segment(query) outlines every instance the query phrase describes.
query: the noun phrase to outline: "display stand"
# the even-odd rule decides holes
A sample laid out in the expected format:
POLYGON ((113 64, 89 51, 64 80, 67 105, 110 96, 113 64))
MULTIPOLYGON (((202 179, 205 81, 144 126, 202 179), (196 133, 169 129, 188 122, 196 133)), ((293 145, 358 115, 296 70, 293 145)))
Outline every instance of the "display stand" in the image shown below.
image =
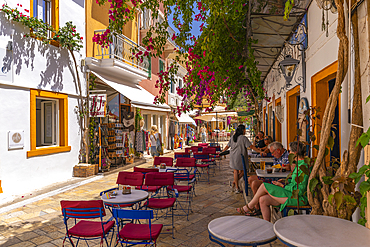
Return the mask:
POLYGON ((122 132, 123 125, 120 123, 108 123, 108 143, 109 141, 108 150, 108 155, 110 159, 114 159, 114 164, 117 165, 119 160, 120 160, 122 164, 123 153, 123 149, 122 151, 123 145, 123 130, 122 132))

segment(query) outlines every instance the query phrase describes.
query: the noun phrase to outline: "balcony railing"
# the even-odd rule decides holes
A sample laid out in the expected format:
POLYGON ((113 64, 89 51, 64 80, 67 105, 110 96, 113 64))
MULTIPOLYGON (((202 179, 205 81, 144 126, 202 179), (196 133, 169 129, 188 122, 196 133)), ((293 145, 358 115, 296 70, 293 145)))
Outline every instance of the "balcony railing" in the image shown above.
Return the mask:
POLYGON ((175 33, 175 32, 170 26, 169 28, 168 26, 167 31, 169 35, 168 41, 171 42, 174 46, 178 46, 176 44, 172 39, 172 38, 175 33))
MULTIPOLYGON (((119 34, 120 35, 113 36, 113 40, 109 47, 103 47, 95 43, 94 52, 94 57, 101 59, 114 59, 122 61, 134 67, 144 71, 150 73, 150 61, 149 57, 144 57, 142 62, 134 56, 133 57, 132 53, 136 48, 144 53, 145 49, 130 39, 123 35, 119 34)), ((106 30, 95 30, 93 34, 101 34, 106 30)))

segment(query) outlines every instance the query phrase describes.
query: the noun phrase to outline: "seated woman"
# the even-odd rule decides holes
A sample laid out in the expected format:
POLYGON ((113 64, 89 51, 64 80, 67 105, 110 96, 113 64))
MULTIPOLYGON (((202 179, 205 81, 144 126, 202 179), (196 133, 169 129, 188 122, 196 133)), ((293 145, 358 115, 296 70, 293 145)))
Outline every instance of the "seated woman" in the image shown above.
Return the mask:
MULTIPOLYGON (((302 170, 297 167, 308 165, 304 161, 304 156, 306 152, 306 147, 303 143, 293 142, 289 144, 290 149, 290 153, 293 153, 298 156, 298 166, 295 166, 295 164, 291 164, 294 168, 290 182, 284 186, 282 182, 276 181, 272 182, 274 184, 264 183, 259 187, 252 200, 246 205, 240 208, 237 208, 237 212, 241 214, 248 215, 253 215, 255 212, 257 204, 259 203, 263 218, 264 219, 270 222, 271 214, 270 209, 270 205, 276 206, 280 205, 280 212, 284 209, 286 205, 297 206, 297 199, 291 199, 293 191, 297 189, 296 177, 302 175, 302 170), (296 174, 298 169, 298 175, 296 174)), ((304 179, 298 186, 299 191, 298 196, 301 205, 307 205, 308 202, 306 193, 307 189, 308 180, 309 176, 304 173, 304 179)))

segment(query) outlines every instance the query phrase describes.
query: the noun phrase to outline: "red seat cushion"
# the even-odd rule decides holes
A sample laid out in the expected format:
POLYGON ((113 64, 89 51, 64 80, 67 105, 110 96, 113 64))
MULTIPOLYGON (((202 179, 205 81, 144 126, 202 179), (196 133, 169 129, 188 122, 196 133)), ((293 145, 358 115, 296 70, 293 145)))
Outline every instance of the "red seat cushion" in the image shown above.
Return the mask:
MULTIPOLYGON (((179 174, 175 175, 175 179, 178 180, 188 180, 188 176, 187 175, 181 176, 183 175, 177 175, 179 174)), ((194 179, 195 175, 189 175, 189 180, 190 180, 194 179)))
POLYGON ((139 224, 127 223, 122 229, 119 233, 120 237, 124 239, 131 240, 150 240, 150 234, 151 232, 152 240, 156 240, 158 237, 164 225, 160 224, 152 224, 151 226, 151 230, 150 232, 149 225, 150 224, 139 224))
POLYGON ((195 166, 200 167, 209 167, 209 164, 198 164, 195 166))
POLYGON ((154 192, 160 189, 162 187, 160 186, 150 186, 144 185, 142 186, 137 186, 136 189, 138 190, 142 190, 152 192, 154 192))
MULTIPOLYGON (((84 237, 94 237, 103 236, 102 227, 102 223, 99 221, 90 221, 80 220, 76 225, 69 229, 68 233, 71 235, 75 236, 84 237)), ((104 225, 104 232, 106 233, 114 226, 115 222, 113 221, 109 221, 108 223, 104 225)))
POLYGON ((172 187, 168 187, 169 190, 172 190, 177 189, 178 192, 187 192, 191 191, 192 187, 192 186, 179 185, 175 185, 171 188, 172 187))
POLYGON ((202 159, 201 162, 213 162, 216 160, 212 159, 202 159))
POLYGON ((166 198, 162 199, 156 198, 149 198, 145 204, 146 207, 151 208, 161 209, 168 208, 173 206, 176 200, 175 198, 166 198))

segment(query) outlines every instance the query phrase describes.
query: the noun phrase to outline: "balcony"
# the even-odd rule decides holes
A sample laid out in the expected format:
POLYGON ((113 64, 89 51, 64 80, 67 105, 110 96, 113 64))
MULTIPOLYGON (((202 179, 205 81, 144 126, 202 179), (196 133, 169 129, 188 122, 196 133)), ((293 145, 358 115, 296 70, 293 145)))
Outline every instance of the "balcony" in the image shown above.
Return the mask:
MULTIPOLYGON (((105 73, 114 76, 119 76, 125 81, 138 83, 138 82, 151 76, 150 72, 151 60, 147 57, 143 57, 143 61, 141 61, 131 54, 136 49, 144 52, 146 50, 122 34, 120 34, 113 37, 113 42, 108 47, 104 47, 98 44, 94 43, 93 52, 93 57, 86 58, 86 65, 88 65, 90 69, 100 73, 105 73)), ((96 30, 93 34, 101 34, 106 30, 96 30)))

